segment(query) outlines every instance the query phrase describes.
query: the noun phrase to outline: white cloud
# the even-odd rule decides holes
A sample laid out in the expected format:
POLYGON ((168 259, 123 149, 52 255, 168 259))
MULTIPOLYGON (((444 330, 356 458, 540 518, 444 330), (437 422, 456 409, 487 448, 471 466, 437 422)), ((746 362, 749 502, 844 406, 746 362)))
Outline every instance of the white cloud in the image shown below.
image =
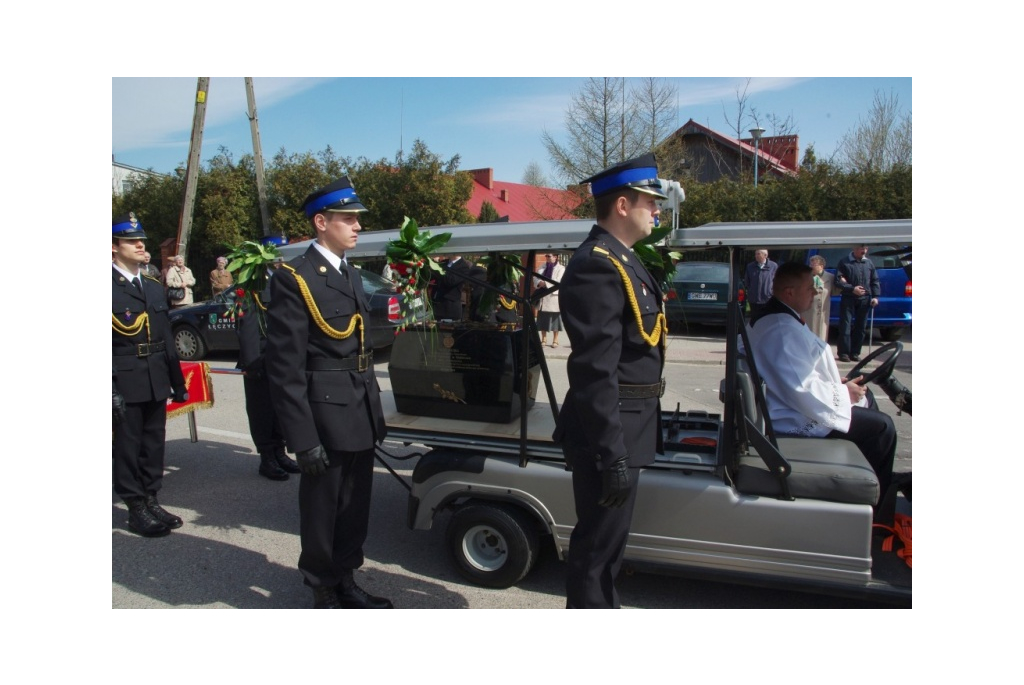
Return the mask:
POLYGON ((451 119, 452 123, 485 127, 499 125, 532 130, 549 126, 562 124, 570 99, 569 93, 536 96, 534 97, 522 96, 490 101, 473 108, 462 110, 451 119))
MULTIPOLYGON (((174 147, 189 143, 194 115, 197 77, 145 77, 141 78, 112 78, 112 141, 114 153, 150 147, 174 147)), ((243 77, 212 77, 208 89, 204 128, 224 123, 245 115, 248 109, 243 77)), ((253 90, 258 111, 312 88, 325 80, 314 78, 254 78, 253 90)))

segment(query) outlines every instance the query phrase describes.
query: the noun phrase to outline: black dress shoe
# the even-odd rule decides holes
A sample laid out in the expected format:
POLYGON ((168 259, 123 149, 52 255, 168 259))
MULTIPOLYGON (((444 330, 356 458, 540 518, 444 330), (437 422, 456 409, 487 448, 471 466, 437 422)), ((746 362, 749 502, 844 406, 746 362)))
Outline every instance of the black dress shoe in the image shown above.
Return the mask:
POLYGON ((855 355, 851 354, 849 358, 851 362, 852 361, 855 362, 860 361, 861 357, 859 355, 855 355))
POLYGON ((275 460, 280 469, 288 473, 295 474, 300 472, 297 462, 289 457, 283 447, 276 447, 274 450, 274 454, 275 460))
POLYGON ((145 537, 159 537, 168 535, 171 531, 169 527, 156 518, 148 509, 144 498, 138 497, 126 502, 129 510, 128 527, 134 532, 145 537))
POLYGON ((313 609, 339 609, 343 606, 339 603, 337 593, 334 587, 321 586, 321 587, 312 587, 314 599, 313 609))
POLYGON ((851 358, 847 355, 840 355, 838 359, 839 361, 844 362, 849 362, 851 358))
POLYGON ((385 598, 373 596, 367 593, 356 585, 352 585, 350 588, 346 589, 340 585, 336 586, 337 598, 341 608, 350 609, 394 609, 393 605, 391 601, 385 598))
POLYGON ((283 481, 288 480, 289 476, 278 464, 273 452, 269 450, 261 453, 261 461, 258 471, 260 475, 274 481, 283 481))
POLYGON ((153 516, 170 529, 175 529, 180 528, 183 524, 183 520, 179 517, 170 513, 160 506, 155 495, 149 495, 145 501, 146 507, 153 516))

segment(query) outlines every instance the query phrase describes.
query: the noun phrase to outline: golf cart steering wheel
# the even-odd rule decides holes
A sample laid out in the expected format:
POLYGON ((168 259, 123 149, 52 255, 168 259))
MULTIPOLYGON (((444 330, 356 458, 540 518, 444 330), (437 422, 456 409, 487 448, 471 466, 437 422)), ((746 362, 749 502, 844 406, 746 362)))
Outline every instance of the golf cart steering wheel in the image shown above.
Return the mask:
POLYGON ((903 349, 902 343, 897 341, 889 343, 877 349, 854 366, 846 375, 848 380, 856 379, 867 365, 886 354, 890 355, 875 368, 864 376, 863 380, 858 384, 865 385, 872 382, 880 383, 890 376, 895 368, 895 364, 903 349))

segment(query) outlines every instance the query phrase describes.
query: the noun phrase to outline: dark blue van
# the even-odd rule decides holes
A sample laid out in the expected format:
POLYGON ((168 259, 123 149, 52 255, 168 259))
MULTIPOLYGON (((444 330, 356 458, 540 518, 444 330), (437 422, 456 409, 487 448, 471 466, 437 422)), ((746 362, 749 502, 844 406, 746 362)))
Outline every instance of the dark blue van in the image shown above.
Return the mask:
MULTIPOLYGON (((872 246, 868 250, 868 257, 874 264, 880 280, 881 292, 878 304, 873 313, 873 327, 879 330, 884 340, 891 341, 899 339, 912 324, 912 283, 909 271, 904 265, 893 246, 883 245, 872 246)), ((834 275, 839 261, 850 254, 850 248, 808 249, 807 258, 818 253, 826 260, 825 269, 834 275)), ((840 305, 840 295, 832 295, 829 323, 838 330, 840 305)))

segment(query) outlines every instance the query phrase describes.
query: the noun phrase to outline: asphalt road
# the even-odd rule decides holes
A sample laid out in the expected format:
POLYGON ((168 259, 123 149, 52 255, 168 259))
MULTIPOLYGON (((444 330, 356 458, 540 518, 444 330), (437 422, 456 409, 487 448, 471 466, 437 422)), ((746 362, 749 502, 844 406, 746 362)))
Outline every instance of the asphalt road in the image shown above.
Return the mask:
MULTIPOLYGON (((258 460, 248 432, 241 376, 214 374, 215 407, 196 413, 199 440, 193 444, 185 416, 168 421, 166 471, 160 503, 186 520, 183 527, 166 538, 144 539, 127 531, 125 506, 112 494, 112 608, 303 608, 311 605, 311 594, 295 568, 299 553, 297 500, 298 477, 275 483, 257 475, 258 460)), ((411 531, 405 526, 406 488, 379 464, 376 470, 366 561, 356 579, 369 592, 392 598, 397 608, 562 608, 564 604, 564 565, 550 548, 543 550, 538 564, 518 586, 503 590, 483 589, 463 581, 449 561, 444 548, 444 515, 430 531, 411 531)), ((836 608, 877 606, 854 600, 641 573, 625 573, 618 581, 624 608, 836 608)), ((718 391, 724 357, 720 332, 712 329, 672 338, 666 373, 668 384, 664 404, 721 412, 718 391)), ((386 441, 387 463, 408 481, 416 450, 386 441)), ((899 432, 898 471, 911 470, 911 419, 905 416, 895 418, 899 432)), ((564 361, 569 351, 564 345, 547 352, 557 395, 565 393, 564 361)), ((895 372, 904 384, 911 388, 910 338, 895 372)), ((236 360, 229 354, 206 360, 213 370, 232 370, 236 360)), ((376 367, 382 386, 387 386, 387 355, 380 355, 376 367)), ((896 414, 887 398, 879 397, 884 409, 896 414)))

